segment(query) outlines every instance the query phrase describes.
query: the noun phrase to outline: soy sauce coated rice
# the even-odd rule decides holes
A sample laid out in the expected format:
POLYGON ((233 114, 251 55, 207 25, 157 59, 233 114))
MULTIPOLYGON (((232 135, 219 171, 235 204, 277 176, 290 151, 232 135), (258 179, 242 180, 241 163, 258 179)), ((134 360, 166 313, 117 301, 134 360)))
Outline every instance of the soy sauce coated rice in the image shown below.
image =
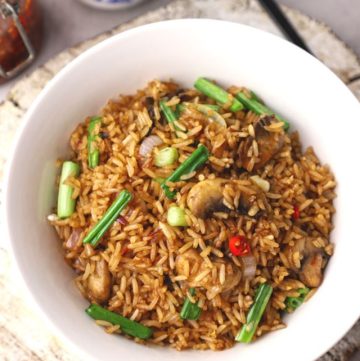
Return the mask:
MULTIPOLYGON (((226 128, 209 121, 206 116, 191 108, 183 112, 177 123, 179 130, 175 136, 174 128, 166 122, 159 108, 159 100, 167 96, 169 105, 177 105, 184 96, 186 101, 210 104, 215 102, 192 89, 182 91, 176 83, 153 81, 133 96, 122 96, 108 102, 101 112, 102 119, 101 132, 107 136, 98 138, 97 143, 101 155, 99 166, 92 170, 87 166, 87 128, 89 117, 77 126, 69 139, 73 153, 72 160, 80 164, 82 170, 79 178, 68 180, 74 188, 74 195, 77 199, 76 212, 69 218, 61 220, 52 217, 51 221, 62 242, 66 261, 76 272, 75 282, 80 291, 89 301, 101 303, 104 307, 154 329, 153 337, 146 342, 161 345, 169 345, 179 350, 190 348, 220 350, 233 346, 235 336, 246 321, 246 315, 253 302, 255 292, 259 284, 267 282, 275 289, 255 336, 285 327, 282 319, 286 296, 297 296, 297 289, 305 287, 296 270, 301 268, 303 260, 296 247, 298 240, 306 240, 325 255, 322 268, 333 252, 333 245, 329 240, 332 222, 335 180, 328 166, 322 165, 311 147, 302 152, 299 134, 283 133, 284 143, 278 153, 263 167, 256 169, 256 161, 259 151, 255 124, 260 116, 246 110, 232 113, 224 109, 219 112, 227 122, 226 128), (138 153, 142 140, 150 134, 160 136, 164 145, 178 148, 180 163, 194 151, 199 143, 205 144, 211 154, 207 163, 187 179, 176 182, 177 195, 173 201, 165 197, 157 178, 167 178, 179 163, 159 169, 153 162, 153 155, 143 159, 138 153), (199 284, 204 281, 223 285, 233 277, 236 270, 242 271, 241 257, 232 256, 227 245, 229 238, 237 234, 244 235, 250 244, 257 266, 255 277, 250 280, 243 279, 234 287, 220 294, 198 286, 194 299, 203 310, 198 321, 182 320, 179 315, 188 290, 187 282, 193 277, 199 284), (229 186, 224 188, 224 201, 231 212, 217 211, 204 219, 195 217, 187 206, 187 197, 192 187, 200 181, 217 178, 242 180, 242 190, 229 186), (133 195, 133 200, 103 238, 99 246, 83 245, 82 240, 91 228, 102 216, 122 189, 128 189, 133 195), (259 190, 250 178, 255 174, 270 183, 270 190, 258 196, 251 214, 236 212, 242 192, 259 190), (195 252, 204 261, 201 270, 187 268, 185 276, 177 272, 176 259, 190 251, 195 252), (166 220, 167 209, 174 204, 185 209, 188 227, 171 227, 166 220), (248 168, 251 172, 242 170, 241 147, 246 141, 250 142, 248 168), (101 298, 88 287, 96 282, 100 285, 101 298), (294 206, 298 207, 300 218, 294 219, 294 206)), ((121 329, 105 322, 97 321, 110 333, 121 333, 121 329)), ((277 123, 268 126, 268 132, 283 132, 282 127, 277 123)))

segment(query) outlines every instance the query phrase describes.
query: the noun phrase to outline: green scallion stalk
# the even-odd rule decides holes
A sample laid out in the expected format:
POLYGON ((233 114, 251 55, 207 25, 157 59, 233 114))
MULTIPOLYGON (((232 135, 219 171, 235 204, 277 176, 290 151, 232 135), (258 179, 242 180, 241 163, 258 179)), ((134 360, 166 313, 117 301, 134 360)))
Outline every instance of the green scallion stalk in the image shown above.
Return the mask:
POLYGON ((93 169, 94 168, 99 164, 99 159, 100 153, 96 143, 97 136, 96 132, 99 128, 98 124, 101 124, 102 118, 98 116, 96 116, 91 118, 88 128, 88 136, 87 140, 88 152, 88 164, 89 168, 93 169))
POLYGON ((304 288, 298 289, 299 296, 297 297, 288 297, 285 299, 286 311, 288 312, 292 312, 296 310, 297 308, 301 306, 310 290, 310 289, 306 287, 304 288))
POLYGON ((169 225, 174 226, 182 226, 184 227, 188 225, 186 221, 184 208, 183 210, 182 208, 175 206, 173 206, 168 209, 167 217, 167 221, 169 225))
POLYGON ((242 92, 240 92, 236 94, 236 98, 243 104, 245 108, 250 110, 259 115, 265 114, 268 115, 274 115, 276 118, 284 123, 284 130, 288 130, 289 126, 289 123, 284 119, 277 114, 276 114, 270 109, 266 106, 255 99, 253 98, 249 98, 242 92))
POLYGON ((177 117, 174 111, 167 105, 165 100, 162 100, 159 102, 160 108, 164 114, 166 119, 169 124, 172 123, 177 120, 177 117))
POLYGON ((171 192, 169 188, 166 184, 167 181, 172 182, 179 181, 182 176, 190 173, 194 171, 202 165, 208 160, 209 156, 209 150, 202 144, 169 176, 161 186, 163 189, 166 195, 169 199, 173 199, 176 193, 177 192, 171 192))
POLYGON ((106 321, 114 325, 119 325, 122 332, 134 337, 142 339, 147 339, 151 337, 153 332, 151 328, 145 326, 135 321, 133 321, 118 314, 110 311, 100 306, 95 304, 91 304, 85 311, 92 319, 106 321))
POLYGON ((155 159, 155 165, 158 167, 164 167, 170 165, 171 165, 177 161, 179 157, 179 154, 177 149, 173 147, 167 147, 161 150, 160 150, 158 154, 156 154, 155 159))
POLYGON ((72 198, 73 191, 73 187, 69 185, 64 184, 67 178, 72 177, 77 177, 80 172, 80 168, 78 164, 71 161, 65 161, 62 166, 62 169, 60 179, 59 190, 58 195, 57 214, 59 218, 65 218, 69 217, 74 213, 76 202, 76 200, 72 198))
POLYGON ((246 343, 250 343, 256 331, 258 325, 269 301, 273 290, 271 286, 267 284, 263 284, 259 286, 259 287, 256 293, 255 299, 253 304, 250 309, 249 313, 248 313, 246 322, 235 338, 236 341, 246 343))
POLYGON ((123 190, 112 204, 105 213, 104 215, 86 236, 83 240, 83 244, 88 243, 95 247, 99 242, 101 238, 115 221, 123 209, 125 208, 132 198, 132 196, 130 192, 126 190, 123 190))
MULTIPOLYGON (((190 320, 198 320, 201 314, 202 309, 199 307, 197 303, 192 303, 188 297, 187 296, 184 303, 180 313, 180 317, 183 319, 190 320)), ((195 289, 190 287, 189 292, 193 297, 195 294, 195 289)))
POLYGON ((263 101, 261 99, 254 91, 250 90, 251 98, 252 99, 256 101, 261 104, 263 104, 263 101))
POLYGON ((220 87, 212 82, 204 78, 199 77, 194 84, 195 88, 207 96, 213 99, 222 105, 230 105, 230 111, 235 112, 243 109, 243 104, 240 102, 230 94, 220 87))

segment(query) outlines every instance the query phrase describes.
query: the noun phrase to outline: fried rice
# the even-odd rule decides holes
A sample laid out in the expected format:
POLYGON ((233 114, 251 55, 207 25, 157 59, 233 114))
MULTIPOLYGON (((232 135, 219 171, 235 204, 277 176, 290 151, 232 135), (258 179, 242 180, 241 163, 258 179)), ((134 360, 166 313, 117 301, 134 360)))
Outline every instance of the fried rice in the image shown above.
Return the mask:
MULTIPOLYGON (((174 109, 182 102, 201 104, 216 104, 213 100, 193 89, 184 89, 172 82, 153 81, 134 95, 123 95, 108 102, 101 111, 101 122, 96 143, 100 153, 99 165, 92 169, 88 165, 87 129, 90 121, 90 116, 79 124, 70 136, 70 145, 73 152, 70 159, 80 165, 80 177, 70 177, 66 182, 73 187, 72 197, 77 200, 75 212, 68 218, 50 217, 51 221, 61 241, 66 261, 74 270, 75 282, 82 295, 91 302, 151 328, 154 334, 146 341, 136 338, 136 342, 160 345, 169 345, 177 349, 202 349, 221 350, 232 347, 253 303, 258 286, 265 283, 271 285, 273 292, 254 337, 286 327, 283 321, 288 297, 299 297, 299 290, 307 287, 311 290, 305 298, 310 298, 322 281, 313 279, 312 269, 306 274, 306 262, 311 255, 318 255, 320 277, 335 248, 329 239, 332 226, 336 182, 328 166, 322 165, 311 146, 303 151, 298 132, 285 132, 280 121, 272 117, 272 122, 261 122, 273 141, 281 140, 278 150, 262 165, 261 154, 264 149, 258 124, 266 117, 247 110, 232 112, 225 106, 218 111, 226 123, 225 127, 210 121, 208 116, 192 107, 183 112, 172 125, 167 122, 159 106, 159 100, 166 98, 168 106, 174 109), (102 238, 97 247, 82 242, 89 231, 102 217, 120 191, 127 189, 134 197, 102 238), (178 192, 173 200, 166 197, 158 179, 167 178, 200 144, 206 145, 210 153, 208 161, 195 171, 168 186, 178 192), (247 240, 256 263, 256 272, 250 277, 244 277, 245 265, 241 256, 235 256, 229 249, 229 238, 239 234, 247 240), (210 186, 199 189, 195 196, 197 202, 205 195, 201 211, 193 212, 189 206, 189 195, 197 184, 212 185, 219 179, 223 180, 218 185, 222 191, 221 208, 207 209, 212 190, 210 186), (178 149, 179 158, 175 163, 164 167, 154 165, 155 156, 164 146, 178 149), (167 220, 167 212, 174 204, 185 211, 186 227, 170 226, 167 220), (202 313, 197 320, 181 319, 180 313, 186 298, 198 304, 202 313), (145 156, 139 154, 140 145, 150 134, 161 138, 161 143, 145 156), (246 194, 255 195, 247 208, 242 202, 246 194), (189 286, 196 288, 196 295, 189 293, 189 286), (304 243, 310 250, 307 254, 304 250, 304 243)), ((110 333, 122 333, 121 327, 99 319, 97 323, 110 333)), ((234 95, 240 88, 230 87, 228 91, 234 95)))

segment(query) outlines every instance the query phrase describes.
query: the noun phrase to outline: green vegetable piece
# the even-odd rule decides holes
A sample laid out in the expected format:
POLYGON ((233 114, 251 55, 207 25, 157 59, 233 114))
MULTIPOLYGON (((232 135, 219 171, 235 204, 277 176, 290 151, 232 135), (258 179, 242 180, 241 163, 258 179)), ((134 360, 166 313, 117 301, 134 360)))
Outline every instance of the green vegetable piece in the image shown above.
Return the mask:
POLYGON ((167 104, 166 106, 166 101, 164 100, 162 100, 159 102, 160 108, 164 114, 166 119, 169 124, 172 123, 177 120, 176 114, 174 112, 167 104))
POLYGON ((259 287, 256 293, 255 299, 253 305, 252 305, 248 314, 246 324, 244 324, 242 328, 239 332, 235 338, 236 341, 246 343, 250 343, 256 331, 258 325, 269 301, 273 290, 271 286, 267 284, 263 284, 259 286, 259 287))
POLYGON ((172 147, 168 147, 159 151, 159 152, 155 157, 155 165, 158 167, 162 167, 166 166, 171 165, 177 161, 179 157, 179 154, 177 149, 172 147))
MULTIPOLYGON (((198 306, 198 303, 192 303, 188 297, 187 296, 184 303, 180 313, 180 317, 183 319, 192 320, 198 320, 201 314, 202 309, 198 306)), ((195 294, 195 289, 190 287, 189 292, 193 297, 195 294)))
POLYGON ((182 208, 175 206, 173 206, 168 209, 167 217, 167 221, 169 225, 174 226, 186 226, 188 225, 186 221, 184 208, 183 210, 182 208))
POLYGON ((90 317, 96 320, 101 320, 109 322, 114 325, 120 325, 121 331, 131 336, 142 339, 147 339, 151 337, 153 332, 151 328, 145 326, 140 323, 133 321, 118 314, 110 311, 100 306, 95 304, 91 304, 85 311, 90 317))
POLYGON ((276 115, 273 111, 263 104, 252 98, 251 99, 246 96, 243 92, 240 92, 236 94, 236 98, 240 101, 241 101, 245 108, 250 110, 259 115, 265 114, 268 115, 275 115, 276 118, 284 123, 284 130, 288 130, 289 128, 289 123, 284 119, 277 114, 276 115))
POLYGON ((292 312, 296 310, 297 308, 301 306, 310 290, 310 289, 306 287, 304 288, 298 289, 299 296, 297 297, 288 297, 285 299, 286 311, 287 312, 292 312))
POLYGON ((226 105, 231 104, 230 108, 229 106, 230 111, 235 112, 243 109, 243 104, 240 102, 230 94, 220 87, 212 82, 204 78, 200 77, 196 81, 194 85, 195 88, 207 96, 213 99, 222 105, 226 105))
POLYGON ((166 184, 167 181, 171 182, 175 182, 180 180, 181 176, 188 174, 194 171, 202 165, 208 160, 209 156, 209 152, 205 145, 201 144, 175 171, 171 174, 161 186, 163 189, 166 195, 169 199, 173 199, 176 193, 175 191, 171 192, 169 188, 166 184))
POLYGON ((96 131, 98 128, 98 124, 101 124, 102 118, 98 116, 91 118, 88 128, 88 136, 87 140, 88 152, 88 162, 89 168, 93 169, 94 168, 99 164, 99 157, 100 153, 96 143, 97 136, 96 131))
POLYGON ((83 244, 88 243, 95 247, 99 242, 101 238, 115 221, 123 209, 125 208, 132 198, 132 194, 127 190, 123 190, 98 222, 91 230, 86 236, 83 240, 83 244))
POLYGON ((261 104, 263 104, 263 101, 261 99, 254 91, 250 90, 251 98, 252 99, 256 101, 261 104))
POLYGON ((78 164, 71 161, 65 161, 62 166, 58 196, 57 212, 58 218, 66 218, 71 216, 74 212, 76 203, 76 199, 72 199, 73 189, 71 186, 64 184, 67 178, 72 177, 77 177, 80 172, 80 168, 78 164))

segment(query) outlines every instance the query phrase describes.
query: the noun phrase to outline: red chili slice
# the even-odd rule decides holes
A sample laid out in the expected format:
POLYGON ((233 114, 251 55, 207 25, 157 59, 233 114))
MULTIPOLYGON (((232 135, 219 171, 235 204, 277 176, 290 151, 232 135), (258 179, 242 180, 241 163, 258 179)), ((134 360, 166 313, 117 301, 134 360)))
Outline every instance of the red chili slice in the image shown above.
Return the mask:
POLYGON ((293 206, 293 211, 294 211, 292 216, 294 220, 296 220, 300 218, 300 211, 298 206, 296 205, 293 206))
POLYGON ((250 246, 245 237, 241 235, 237 235, 239 236, 234 236, 229 239, 229 248, 231 253, 235 256, 244 256, 250 253, 250 246))

